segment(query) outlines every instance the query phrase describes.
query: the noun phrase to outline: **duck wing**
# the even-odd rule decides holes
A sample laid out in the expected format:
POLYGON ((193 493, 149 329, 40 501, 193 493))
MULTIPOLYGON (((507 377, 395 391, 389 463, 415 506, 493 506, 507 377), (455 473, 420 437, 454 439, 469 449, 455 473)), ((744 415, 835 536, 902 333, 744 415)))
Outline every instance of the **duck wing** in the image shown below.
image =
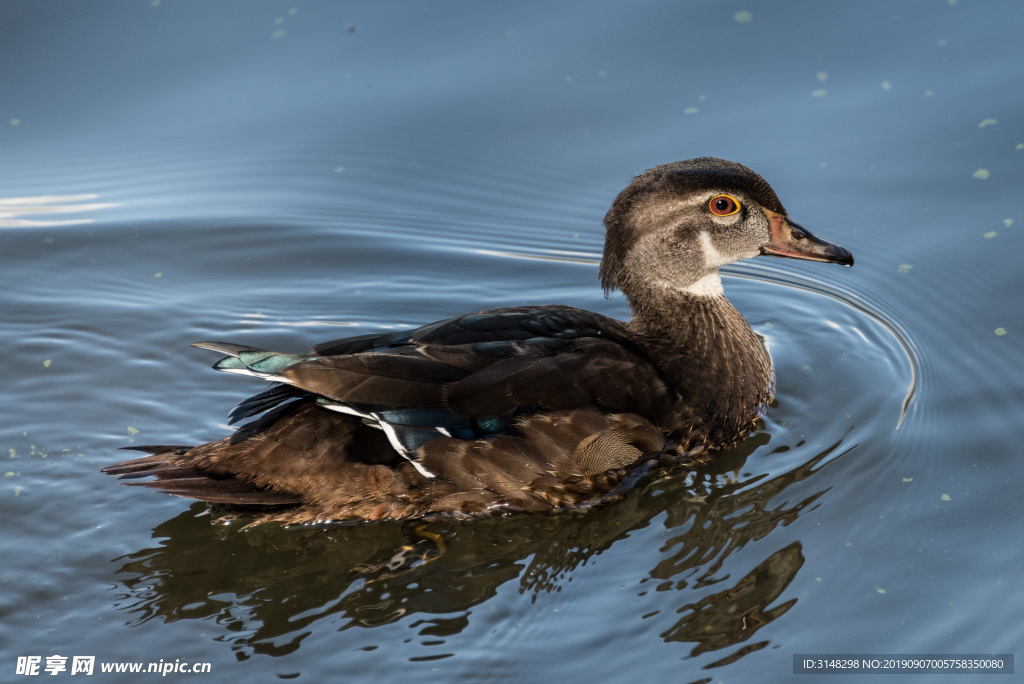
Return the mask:
POLYGON ((456 317, 407 331, 347 338, 319 344, 307 355, 286 355, 228 343, 201 343, 197 345, 230 354, 213 366, 219 370, 256 376, 281 383, 242 402, 232 413, 233 419, 251 416, 297 397, 314 397, 323 408, 359 416, 368 425, 382 429, 397 452, 413 461, 412 453, 429 440, 439 436, 470 439, 512 434, 516 419, 539 412, 592 409, 608 413, 637 413, 659 425, 671 413, 677 396, 662 372, 632 339, 622 322, 598 314, 563 305, 501 309, 456 317))

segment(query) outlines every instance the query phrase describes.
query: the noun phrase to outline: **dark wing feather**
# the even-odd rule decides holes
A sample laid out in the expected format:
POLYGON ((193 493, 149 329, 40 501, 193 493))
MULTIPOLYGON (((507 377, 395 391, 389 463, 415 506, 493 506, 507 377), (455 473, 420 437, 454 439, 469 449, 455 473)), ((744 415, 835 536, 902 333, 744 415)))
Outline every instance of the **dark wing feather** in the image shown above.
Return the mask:
MULTIPOLYGON (((456 317, 411 330, 340 339, 315 346, 312 353, 278 371, 291 385, 276 385, 240 403, 230 414, 231 422, 251 417, 297 398, 316 394, 327 407, 359 413, 371 424, 383 421, 394 427, 396 440, 411 452, 441 433, 467 440, 512 433, 515 418, 537 412, 592 408, 609 412, 639 412, 659 424, 672 409, 676 395, 660 370, 634 342, 621 322, 595 313, 563 306, 500 309, 456 317)), ((288 361, 286 356, 264 358, 257 353, 257 370, 288 361)), ((218 348, 246 358, 252 348, 218 343, 218 348)))
POLYGON ((398 407, 409 406, 442 406, 442 386, 466 377, 466 372, 424 356, 416 350, 410 348, 402 353, 382 352, 326 357, 295 364, 284 371, 282 375, 300 389, 346 404, 357 405, 374 405, 398 407))
POLYGON ((537 337, 564 338, 611 335, 617 337, 622 336, 625 330, 623 323, 596 313, 564 306, 544 306, 501 309, 456 317, 421 327, 411 332, 408 337, 413 343, 446 345, 471 344, 493 341, 506 341, 525 340, 537 337))
POLYGON ((408 343, 409 336, 412 330, 407 330, 390 333, 376 333, 333 340, 315 345, 312 350, 313 354, 320 356, 333 356, 354 354, 372 350, 383 349, 408 343))
POLYGON ((476 413, 501 415, 516 411, 517 406, 534 406, 549 410, 565 410, 588 407, 611 413, 638 412, 659 423, 674 405, 674 391, 664 382, 659 369, 613 341, 590 338, 570 340, 549 340, 531 349, 535 353, 502 360, 447 387, 446 398, 448 406, 459 414, 476 413))
POLYGON ((228 423, 230 425, 242 420, 265 412, 281 404, 293 399, 310 396, 309 393, 291 385, 275 384, 267 389, 242 401, 230 411, 228 423))
MULTIPOLYGON (((383 414, 390 410, 405 410, 401 418, 394 420, 400 429, 433 431, 440 426, 456 437, 507 433, 512 417, 535 412, 590 408, 613 412, 640 412, 658 422, 672 410, 676 395, 660 371, 629 338, 622 323, 601 315, 567 307, 522 307, 461 316, 406 332, 334 341, 316 349, 325 351, 362 350, 322 356, 291 365, 281 373, 298 389, 365 413, 374 413, 391 423, 383 414)), ((419 445, 426 436, 408 436, 419 445)))

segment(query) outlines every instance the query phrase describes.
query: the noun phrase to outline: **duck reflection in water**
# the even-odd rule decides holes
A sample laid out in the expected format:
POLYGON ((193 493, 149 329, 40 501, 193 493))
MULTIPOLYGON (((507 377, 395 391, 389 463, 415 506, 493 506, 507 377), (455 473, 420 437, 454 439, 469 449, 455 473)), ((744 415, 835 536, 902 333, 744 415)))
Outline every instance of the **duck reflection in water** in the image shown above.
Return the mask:
MULTIPOLYGON (((337 525, 311 529, 259 526, 238 535, 231 525, 209 526, 200 505, 158 526, 153 534, 160 544, 118 558, 122 595, 114 604, 137 625, 153 620, 203 619, 222 625, 210 637, 227 642, 241 660, 256 654, 283 656, 298 650, 304 637, 317 630, 369 629, 402 621, 433 637, 454 636, 488 614, 471 610, 496 598, 502 585, 518 580, 519 591, 535 601, 568 585, 597 554, 615 555, 614 545, 659 518, 667 531, 679 531, 664 541, 655 567, 631 573, 640 579, 621 590, 631 593, 635 612, 622 620, 643 620, 667 642, 695 643, 691 657, 750 641, 760 629, 785 613, 796 599, 772 606, 803 564, 799 542, 781 548, 764 539, 818 505, 827 489, 812 489, 808 480, 825 464, 851 451, 835 444, 794 469, 767 479, 762 475, 736 480, 749 453, 768 446, 769 434, 760 433, 724 453, 717 463, 660 477, 650 474, 616 503, 584 513, 476 518, 467 521, 435 520, 428 530, 447 539, 446 553, 432 563, 368 581, 364 568, 383 564, 405 540, 401 524, 337 525), (767 555, 755 567, 744 570, 729 561, 732 553, 758 541, 767 555)), ((765 646, 763 638, 722 656, 728 660, 765 646)), ((366 641, 366 637, 339 635, 339 639, 366 641)))

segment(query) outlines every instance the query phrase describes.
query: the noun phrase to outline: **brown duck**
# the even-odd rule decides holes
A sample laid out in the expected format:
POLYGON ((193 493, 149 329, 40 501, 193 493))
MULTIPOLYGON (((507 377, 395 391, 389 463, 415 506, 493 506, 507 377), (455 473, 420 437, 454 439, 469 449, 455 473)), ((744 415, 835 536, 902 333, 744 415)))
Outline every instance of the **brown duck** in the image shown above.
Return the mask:
POLYGON ((492 310, 448 319, 412 330, 359 336, 319 344, 308 354, 280 354, 237 344, 210 342, 195 345, 227 354, 214 368, 269 380, 276 384, 238 405, 231 414, 231 422, 257 416, 230 436, 204 445, 138 447, 152 455, 106 467, 103 471, 139 485, 170 494, 245 508, 256 520, 292 523, 419 518, 489 512, 540 511, 590 505, 625 487, 646 464, 702 461, 746 435, 771 399, 774 379, 768 355, 743 317, 724 296, 718 270, 722 265, 761 254, 853 265, 849 250, 818 238, 790 220, 771 186, 747 167, 720 159, 700 158, 658 166, 642 174, 618 195, 605 218, 606 238, 600 276, 604 290, 622 289, 634 313, 628 323, 569 306, 530 306, 492 310))

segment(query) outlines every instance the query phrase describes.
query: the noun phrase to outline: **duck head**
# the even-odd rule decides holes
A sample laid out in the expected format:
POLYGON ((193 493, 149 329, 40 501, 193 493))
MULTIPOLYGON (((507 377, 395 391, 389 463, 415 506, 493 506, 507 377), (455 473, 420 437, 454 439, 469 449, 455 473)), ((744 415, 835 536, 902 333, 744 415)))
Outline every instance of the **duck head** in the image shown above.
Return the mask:
POLYGON ((762 255, 853 265, 853 255, 845 248, 819 238, 789 219, 773 188, 760 176, 743 165, 721 159, 705 157, 667 164, 650 169, 639 176, 617 196, 605 218, 606 238, 600 274, 604 290, 621 289, 634 305, 648 299, 664 297, 666 290, 701 296, 718 296, 723 294, 717 268, 739 260, 762 255))

